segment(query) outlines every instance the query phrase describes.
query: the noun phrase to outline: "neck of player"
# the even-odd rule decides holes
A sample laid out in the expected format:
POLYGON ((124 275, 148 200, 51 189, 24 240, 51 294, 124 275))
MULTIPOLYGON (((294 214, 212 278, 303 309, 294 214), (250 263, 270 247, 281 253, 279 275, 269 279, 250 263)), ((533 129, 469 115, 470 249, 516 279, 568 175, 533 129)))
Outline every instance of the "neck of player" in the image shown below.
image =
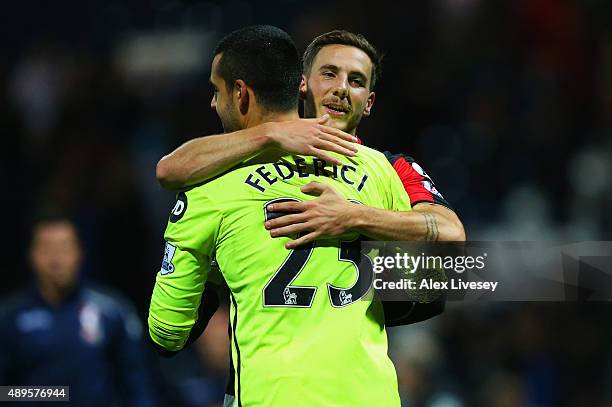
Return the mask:
POLYGON ((260 111, 247 118, 246 124, 245 128, 254 127, 260 124, 268 122, 278 122, 294 120, 299 119, 299 115, 297 111, 293 111, 281 113, 275 112, 266 112, 260 111))

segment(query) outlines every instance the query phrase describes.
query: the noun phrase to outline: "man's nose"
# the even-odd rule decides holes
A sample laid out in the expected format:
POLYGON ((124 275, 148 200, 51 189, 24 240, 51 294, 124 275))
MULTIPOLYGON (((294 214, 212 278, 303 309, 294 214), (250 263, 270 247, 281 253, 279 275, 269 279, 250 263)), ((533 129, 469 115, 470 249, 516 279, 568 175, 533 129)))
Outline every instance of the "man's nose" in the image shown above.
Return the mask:
POLYGON ((338 97, 342 99, 348 96, 348 84, 346 78, 338 78, 338 80, 335 84, 334 88, 333 89, 333 94, 338 97))
POLYGON ((344 87, 336 87, 334 90, 333 94, 338 97, 342 99, 347 97, 348 93, 348 89, 344 87))

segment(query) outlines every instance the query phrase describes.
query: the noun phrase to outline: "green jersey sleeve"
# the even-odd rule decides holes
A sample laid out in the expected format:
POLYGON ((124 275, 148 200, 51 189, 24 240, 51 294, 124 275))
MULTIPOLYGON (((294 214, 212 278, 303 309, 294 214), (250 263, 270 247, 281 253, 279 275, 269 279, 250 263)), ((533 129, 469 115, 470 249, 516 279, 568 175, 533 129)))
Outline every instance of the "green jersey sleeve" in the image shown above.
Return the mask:
POLYGON ((198 317, 198 310, 205 284, 208 278, 222 216, 211 203, 208 197, 200 191, 194 190, 185 193, 180 193, 170 216, 164 236, 165 240, 165 250, 161 268, 156 277, 156 281, 151 300, 148 321, 149 333, 152 341, 169 351, 178 351, 184 346, 198 317))

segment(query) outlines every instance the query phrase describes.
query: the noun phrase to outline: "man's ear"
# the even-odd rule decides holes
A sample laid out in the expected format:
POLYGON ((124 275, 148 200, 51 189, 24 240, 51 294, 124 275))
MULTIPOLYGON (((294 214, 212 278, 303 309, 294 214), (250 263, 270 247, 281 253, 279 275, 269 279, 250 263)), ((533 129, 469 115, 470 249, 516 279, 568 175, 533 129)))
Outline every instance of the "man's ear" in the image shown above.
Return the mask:
POLYGON ((369 95, 364 108, 363 115, 364 117, 368 117, 369 116, 373 105, 375 101, 375 92, 371 92, 369 95))
POLYGON ((233 98, 235 98, 239 110, 243 115, 247 113, 249 108, 250 96, 246 83, 243 80, 239 79, 235 81, 234 86, 233 92, 234 92, 233 98))
POLYGON ((301 100, 306 100, 307 90, 307 80, 305 76, 303 75, 302 74, 302 79, 299 88, 299 95, 301 100))

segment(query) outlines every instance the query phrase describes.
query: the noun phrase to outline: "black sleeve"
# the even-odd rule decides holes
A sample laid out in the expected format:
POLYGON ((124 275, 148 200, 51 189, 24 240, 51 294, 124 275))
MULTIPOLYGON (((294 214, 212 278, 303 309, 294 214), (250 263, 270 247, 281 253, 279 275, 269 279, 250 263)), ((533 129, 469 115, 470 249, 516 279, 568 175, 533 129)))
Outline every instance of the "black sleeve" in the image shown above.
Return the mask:
POLYGON ((426 303, 421 303, 414 301, 383 301, 383 305, 385 316, 385 327, 392 327, 412 324, 426 320, 441 314, 445 310, 446 296, 444 293, 440 298, 432 302, 426 303))

